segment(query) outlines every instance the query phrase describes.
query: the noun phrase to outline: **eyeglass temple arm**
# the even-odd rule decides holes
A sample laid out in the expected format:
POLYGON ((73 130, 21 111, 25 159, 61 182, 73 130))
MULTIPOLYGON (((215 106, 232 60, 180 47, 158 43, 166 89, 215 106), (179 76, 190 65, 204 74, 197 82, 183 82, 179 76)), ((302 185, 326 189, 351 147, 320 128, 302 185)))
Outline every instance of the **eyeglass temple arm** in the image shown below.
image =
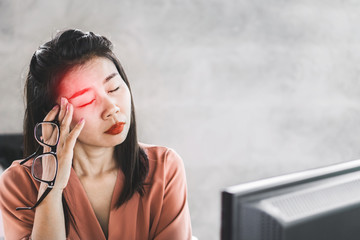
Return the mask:
POLYGON ((32 154, 23 160, 18 164, 22 165, 23 164, 34 157, 35 156, 36 156, 41 149, 41 147, 37 147, 39 148, 32 154))
POLYGON ((34 206, 30 207, 17 207, 16 210, 31 210, 37 207, 43 200, 48 194, 52 189, 52 187, 47 187, 47 188, 43 194, 37 202, 36 202, 34 206))

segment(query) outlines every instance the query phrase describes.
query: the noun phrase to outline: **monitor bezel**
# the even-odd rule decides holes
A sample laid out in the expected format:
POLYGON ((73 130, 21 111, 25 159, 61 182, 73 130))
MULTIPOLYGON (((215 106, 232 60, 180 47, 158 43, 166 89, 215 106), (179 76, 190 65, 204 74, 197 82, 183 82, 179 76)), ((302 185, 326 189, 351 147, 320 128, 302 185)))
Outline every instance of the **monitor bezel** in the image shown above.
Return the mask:
POLYGON ((238 239, 238 234, 237 224, 239 221, 239 217, 237 213, 239 212, 239 205, 248 198, 252 196, 263 194, 267 192, 272 192, 278 190, 308 183, 353 172, 360 171, 360 159, 341 163, 337 163, 327 166, 304 170, 298 172, 290 173, 284 175, 257 180, 228 187, 223 189, 221 193, 221 240, 234 240, 238 239))

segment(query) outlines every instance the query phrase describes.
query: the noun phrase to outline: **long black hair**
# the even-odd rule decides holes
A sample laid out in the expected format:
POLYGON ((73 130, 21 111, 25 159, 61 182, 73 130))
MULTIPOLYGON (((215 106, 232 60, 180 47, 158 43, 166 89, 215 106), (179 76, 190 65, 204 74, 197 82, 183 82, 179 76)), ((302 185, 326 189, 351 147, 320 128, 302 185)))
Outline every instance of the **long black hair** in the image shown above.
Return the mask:
MULTIPOLYGON (((125 175, 125 181, 123 190, 115 206, 119 207, 124 203, 130 199, 136 192, 142 196, 144 193, 144 182, 148 173, 149 165, 148 159, 143 149, 139 146, 137 137, 134 105, 129 82, 123 69, 118 59, 112 51, 113 47, 112 43, 105 37, 89 32, 85 32, 75 29, 70 29, 64 31, 58 32, 53 39, 40 46, 37 51, 33 54, 25 84, 25 90, 26 104, 24 122, 24 155, 28 156, 36 150, 37 144, 35 140, 33 131, 35 124, 42 121, 46 115, 56 103, 56 91, 61 79, 69 70, 75 66, 82 65, 94 57, 104 57, 112 61, 116 67, 120 75, 130 90, 131 98, 131 121, 129 131, 126 139, 120 144, 115 147, 115 157, 118 165, 125 175)), ((68 210, 66 203, 63 198, 65 213, 66 218, 68 210)))

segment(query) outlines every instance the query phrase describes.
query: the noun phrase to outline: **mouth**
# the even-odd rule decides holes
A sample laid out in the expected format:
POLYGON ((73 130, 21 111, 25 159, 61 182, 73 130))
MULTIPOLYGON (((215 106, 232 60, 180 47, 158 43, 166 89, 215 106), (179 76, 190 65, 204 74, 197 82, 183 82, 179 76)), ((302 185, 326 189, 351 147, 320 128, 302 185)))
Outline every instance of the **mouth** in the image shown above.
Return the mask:
POLYGON ((107 131, 104 132, 107 134, 116 135, 122 132, 125 124, 125 122, 120 122, 116 123, 110 127, 107 131))

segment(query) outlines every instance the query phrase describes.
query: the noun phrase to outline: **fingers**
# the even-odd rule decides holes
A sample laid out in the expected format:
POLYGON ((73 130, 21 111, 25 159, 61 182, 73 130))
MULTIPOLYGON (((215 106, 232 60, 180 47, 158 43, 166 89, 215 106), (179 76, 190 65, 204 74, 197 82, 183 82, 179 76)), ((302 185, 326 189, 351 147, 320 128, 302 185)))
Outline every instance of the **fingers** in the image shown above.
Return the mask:
POLYGON ((66 98, 62 97, 61 100, 60 108, 60 112, 58 118, 58 119, 60 123, 62 122, 66 112, 66 107, 68 104, 68 102, 66 98))
MULTIPOLYGON (((60 136, 59 141, 57 147, 58 169, 56 183, 55 181, 54 189, 64 189, 66 186, 70 175, 74 149, 76 141, 82 130, 85 123, 83 119, 76 124, 74 128, 70 129, 70 127, 73 117, 73 113, 74 109, 71 103, 68 102, 66 98, 62 98, 61 103, 57 110, 60 129, 60 136)), ((56 116, 55 112, 51 114, 49 112, 50 118, 56 116)))
POLYGON ((55 119, 56 115, 57 115, 59 110, 59 106, 57 105, 55 105, 51 111, 45 116, 44 121, 51 121, 55 119))
POLYGON ((70 125, 72 118, 73 113, 73 109, 72 105, 62 98, 61 105, 65 105, 61 107, 59 115, 60 132, 60 136, 59 143, 61 145, 63 145, 70 131, 70 125))
POLYGON ((63 132, 68 133, 70 129, 70 124, 72 120, 73 112, 73 108, 72 104, 68 103, 67 104, 65 108, 65 113, 61 121, 60 122, 60 131, 63 132))
POLYGON ((61 98, 61 107, 59 115, 60 129, 60 138, 59 142, 60 146, 62 146, 66 149, 73 149, 75 145, 76 140, 80 134, 81 131, 85 123, 84 119, 81 119, 71 131, 70 130, 70 125, 72 121, 73 111, 74 110, 72 104, 68 102, 65 98, 61 98))
POLYGON ((59 113, 59 114, 58 119, 60 123, 61 123, 65 115, 66 111, 66 107, 68 104, 68 103, 67 99, 62 97, 60 107, 59 106, 60 105, 55 105, 51 111, 45 116, 44 121, 50 121, 54 120, 58 113, 59 113), (60 108, 60 112, 59 112, 59 108, 60 108))
POLYGON ((75 145, 77 139, 80 134, 81 131, 85 123, 85 120, 82 118, 76 125, 72 130, 68 136, 67 137, 65 144, 65 148, 68 148, 73 149, 75 145))

